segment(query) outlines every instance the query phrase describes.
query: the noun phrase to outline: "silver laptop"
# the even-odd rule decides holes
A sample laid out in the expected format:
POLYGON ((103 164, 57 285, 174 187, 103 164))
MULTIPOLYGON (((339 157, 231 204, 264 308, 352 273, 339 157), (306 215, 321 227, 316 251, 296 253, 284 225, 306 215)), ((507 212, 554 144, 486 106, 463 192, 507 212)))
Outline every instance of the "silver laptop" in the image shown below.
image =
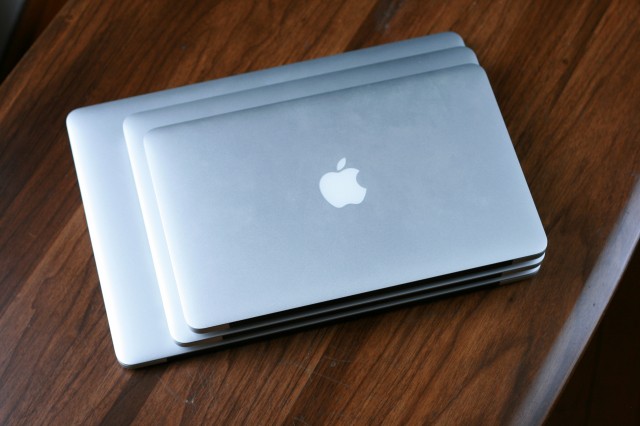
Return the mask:
MULTIPOLYGON (((443 33, 329 57, 241 75, 74 110, 67 119, 68 130, 107 314, 117 358, 125 366, 139 366, 214 346, 218 343, 189 348, 178 346, 169 333, 131 168, 122 130, 122 123, 128 115, 142 111, 257 87, 334 71, 463 45, 462 39, 455 33, 443 33)), ((235 338, 236 340, 254 338, 255 334, 235 338)), ((268 331, 275 332, 286 330, 288 326, 268 331)), ((327 317, 315 321, 332 320, 327 317)))
MULTIPOLYGON (((124 122, 124 130, 139 198, 170 331, 173 338, 180 344, 190 344, 214 337, 249 328, 250 324, 245 324, 241 327, 220 329, 204 334, 192 331, 185 321, 176 286, 175 279, 152 185, 143 144, 143 136, 153 128, 278 102, 346 88, 463 64, 477 64, 477 60, 470 48, 458 47, 421 55, 359 67, 262 87, 130 115, 124 122)), ((297 319, 298 313, 292 317, 280 317, 279 321, 297 319)))
POLYGON ((297 310, 399 289, 423 280, 435 282, 459 273, 540 258, 546 247, 546 238, 485 72, 477 65, 465 65, 240 111, 151 130, 143 139, 183 312, 188 325, 197 333, 297 310))

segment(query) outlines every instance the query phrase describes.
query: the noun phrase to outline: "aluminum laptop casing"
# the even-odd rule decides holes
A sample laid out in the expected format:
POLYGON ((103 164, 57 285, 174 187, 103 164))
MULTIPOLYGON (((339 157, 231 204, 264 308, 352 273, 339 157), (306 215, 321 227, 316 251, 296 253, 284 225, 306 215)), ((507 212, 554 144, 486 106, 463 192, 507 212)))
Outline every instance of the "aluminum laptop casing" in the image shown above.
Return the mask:
POLYGON ((145 148, 185 319, 191 328, 201 330, 439 276, 542 254, 546 247, 546 237, 485 72, 477 65, 463 66, 376 83, 155 129, 145 135, 145 148), (322 176, 335 170, 346 157, 346 167, 359 169, 358 180, 367 191, 363 203, 337 208, 326 202, 318 186, 322 176))

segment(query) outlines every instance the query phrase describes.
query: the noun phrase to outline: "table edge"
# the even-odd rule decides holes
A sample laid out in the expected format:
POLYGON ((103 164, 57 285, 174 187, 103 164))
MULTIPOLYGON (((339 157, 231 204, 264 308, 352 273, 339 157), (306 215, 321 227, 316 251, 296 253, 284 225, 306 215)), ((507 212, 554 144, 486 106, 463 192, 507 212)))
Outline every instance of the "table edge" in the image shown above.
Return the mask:
POLYGON ((573 308, 536 375, 529 390, 516 409, 510 423, 515 424, 542 424, 559 396, 601 320, 626 269, 640 238, 640 191, 640 178, 636 177, 631 194, 604 246, 573 308))

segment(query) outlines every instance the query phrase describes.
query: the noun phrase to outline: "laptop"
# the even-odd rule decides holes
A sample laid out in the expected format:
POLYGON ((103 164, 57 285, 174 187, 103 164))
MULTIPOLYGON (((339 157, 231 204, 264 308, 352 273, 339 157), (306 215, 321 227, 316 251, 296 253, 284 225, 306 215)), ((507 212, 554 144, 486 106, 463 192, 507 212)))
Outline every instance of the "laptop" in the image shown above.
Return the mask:
POLYGON ((495 269, 509 265, 522 270, 522 262, 534 261, 530 269, 538 266, 546 248, 546 237, 485 72, 477 65, 462 66, 402 77, 154 129, 144 135, 144 146, 185 321, 195 333, 232 328, 236 324, 256 323, 293 312, 311 317, 323 312, 315 308, 354 300, 367 307, 370 295, 383 295, 379 300, 397 300, 408 289, 427 291, 454 277, 447 285, 450 292, 480 270, 489 270, 495 284, 506 271, 495 269))

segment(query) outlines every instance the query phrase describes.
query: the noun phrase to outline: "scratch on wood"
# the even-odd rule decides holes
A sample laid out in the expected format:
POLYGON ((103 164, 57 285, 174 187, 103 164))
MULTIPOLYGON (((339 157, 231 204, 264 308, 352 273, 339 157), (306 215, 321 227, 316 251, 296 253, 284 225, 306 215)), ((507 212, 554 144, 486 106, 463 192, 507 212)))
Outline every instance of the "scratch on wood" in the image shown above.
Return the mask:
POLYGON ((327 355, 323 355, 323 358, 328 360, 332 361, 332 364, 337 363, 350 363, 354 362, 352 360, 335 358, 327 355))
POLYGON ((333 368, 339 365, 340 364, 345 364, 350 363, 353 361, 346 359, 342 359, 334 358, 330 356, 326 355, 323 355, 322 359, 325 359, 331 361, 330 363, 330 367, 333 368))
POLYGON ((286 365, 290 365, 295 367, 307 373, 309 377, 316 376, 346 387, 350 389, 351 387, 350 385, 337 379, 333 378, 317 372, 315 369, 311 369, 301 364, 293 362, 281 362, 281 364, 286 365))
POLYGON ((310 425, 310 423, 306 422, 302 416, 295 416, 297 417, 293 417, 293 421, 294 425, 297 424, 310 425), (301 423, 298 423, 299 422, 301 423))
MULTIPOLYGON (((166 383, 165 382, 160 375, 161 374, 156 374, 157 377, 159 382, 164 388, 172 397, 178 401, 182 401, 182 398, 166 383)), ((185 404, 188 400, 184 400, 185 404)))

